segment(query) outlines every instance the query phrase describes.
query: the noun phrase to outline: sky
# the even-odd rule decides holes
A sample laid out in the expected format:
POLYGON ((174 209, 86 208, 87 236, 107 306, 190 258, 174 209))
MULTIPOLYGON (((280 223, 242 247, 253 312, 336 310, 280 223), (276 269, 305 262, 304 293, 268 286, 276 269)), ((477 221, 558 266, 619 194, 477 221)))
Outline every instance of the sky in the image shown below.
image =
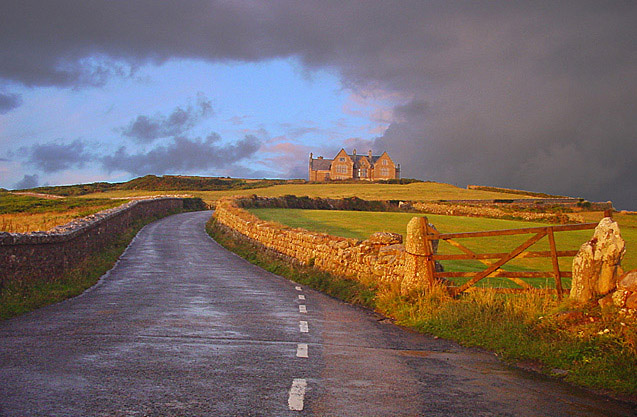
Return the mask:
POLYGON ((637 1, 347 1, 255 1, 209 0, 176 1, 4 0, 0 17, 0 187, 9 189, 100 181, 124 181, 147 174, 172 174, 261 178, 306 178, 309 153, 331 158, 342 148, 379 154, 385 151, 402 167, 402 177, 445 182, 463 187, 469 184, 499 186, 585 198, 592 201, 613 201, 617 209, 637 209, 637 1))

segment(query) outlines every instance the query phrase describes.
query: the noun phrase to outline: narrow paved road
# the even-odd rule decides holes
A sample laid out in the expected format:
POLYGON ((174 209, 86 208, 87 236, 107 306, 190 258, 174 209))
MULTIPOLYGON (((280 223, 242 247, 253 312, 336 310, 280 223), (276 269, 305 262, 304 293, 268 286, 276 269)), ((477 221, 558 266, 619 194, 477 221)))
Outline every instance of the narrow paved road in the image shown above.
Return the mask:
POLYGON ((581 391, 563 384, 506 367, 489 354, 464 349, 455 344, 406 331, 380 320, 372 313, 342 303, 254 267, 220 247, 207 236, 203 227, 211 212, 174 215, 144 227, 114 269, 93 288, 78 297, 0 324, 0 415, 7 416, 395 416, 634 416, 636 408, 581 391))

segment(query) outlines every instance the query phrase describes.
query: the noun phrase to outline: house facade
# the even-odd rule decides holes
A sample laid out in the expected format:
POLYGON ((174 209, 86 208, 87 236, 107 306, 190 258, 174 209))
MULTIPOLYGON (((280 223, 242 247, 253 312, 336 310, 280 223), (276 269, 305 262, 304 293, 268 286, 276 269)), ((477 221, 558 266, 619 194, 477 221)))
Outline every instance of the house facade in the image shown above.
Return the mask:
POLYGON ((386 152, 379 156, 373 156, 371 150, 366 154, 358 154, 354 148, 352 155, 348 155, 344 149, 341 149, 337 155, 332 159, 326 159, 321 156, 315 159, 311 152, 309 160, 309 181, 345 180, 350 179, 369 181, 396 179, 400 179, 400 165, 395 164, 386 152))

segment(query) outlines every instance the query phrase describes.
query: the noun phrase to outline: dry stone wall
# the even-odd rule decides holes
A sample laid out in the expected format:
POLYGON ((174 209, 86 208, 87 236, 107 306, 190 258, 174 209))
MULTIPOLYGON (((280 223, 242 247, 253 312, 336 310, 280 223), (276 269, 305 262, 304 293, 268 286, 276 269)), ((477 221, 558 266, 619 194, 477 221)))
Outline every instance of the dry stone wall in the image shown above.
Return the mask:
POLYGON ((511 218, 520 219, 528 221, 548 221, 557 223, 578 222, 583 222, 584 219, 582 215, 575 213, 552 213, 524 211, 524 207, 519 207, 515 208, 510 205, 473 205, 466 203, 460 204, 429 202, 402 203, 400 208, 412 208, 419 212, 444 215, 476 217, 481 217, 511 219, 511 218))
MULTIPOLYGON (((323 233, 316 233, 301 229, 287 227, 277 223, 269 222, 260 219, 241 208, 250 206, 250 201, 258 201, 258 206, 265 207, 268 199, 258 199, 226 199, 218 202, 214 213, 215 227, 220 227, 240 238, 246 239, 287 260, 304 265, 313 265, 318 269, 364 282, 401 283, 405 273, 405 248, 402 242, 402 236, 398 234, 381 232, 373 234, 369 239, 363 241, 333 236, 323 233)), ((273 204, 278 204, 276 199, 272 199, 273 204)))
POLYGON ((159 215, 164 215, 184 208, 184 198, 164 197, 151 199, 133 201, 57 227, 47 232, 36 232, 23 234, 0 232, 0 289, 9 281, 23 282, 41 279, 49 279, 59 276, 67 270, 75 266, 89 255, 97 252, 103 248, 138 219, 159 215))

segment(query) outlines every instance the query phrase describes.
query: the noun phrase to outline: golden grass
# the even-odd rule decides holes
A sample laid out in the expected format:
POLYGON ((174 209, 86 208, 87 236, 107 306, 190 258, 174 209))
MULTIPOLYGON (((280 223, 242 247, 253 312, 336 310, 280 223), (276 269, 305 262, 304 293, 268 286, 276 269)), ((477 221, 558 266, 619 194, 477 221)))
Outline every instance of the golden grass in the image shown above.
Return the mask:
MULTIPOLYGON (((62 210, 57 209, 48 211, 36 212, 4 213, 0 215, 0 231, 12 233, 27 233, 39 231, 47 231, 57 226, 63 225, 75 219, 81 218, 118 205, 113 203, 105 205, 104 204, 90 205, 62 210)), ((124 204, 123 200, 120 204, 124 204)))
POLYGON ((356 197, 366 200, 395 200, 428 201, 467 199, 510 199, 527 198, 523 196, 494 192, 464 189, 449 184, 429 182, 406 184, 374 184, 370 183, 350 184, 332 183, 284 184, 268 187, 243 190, 213 191, 191 191, 185 190, 177 192, 163 191, 121 190, 90 194, 82 197, 89 198, 114 198, 135 197, 176 193, 185 193, 202 198, 207 204, 213 204, 222 197, 229 196, 249 196, 254 194, 264 197, 276 197, 288 195, 329 198, 337 198, 356 197))

